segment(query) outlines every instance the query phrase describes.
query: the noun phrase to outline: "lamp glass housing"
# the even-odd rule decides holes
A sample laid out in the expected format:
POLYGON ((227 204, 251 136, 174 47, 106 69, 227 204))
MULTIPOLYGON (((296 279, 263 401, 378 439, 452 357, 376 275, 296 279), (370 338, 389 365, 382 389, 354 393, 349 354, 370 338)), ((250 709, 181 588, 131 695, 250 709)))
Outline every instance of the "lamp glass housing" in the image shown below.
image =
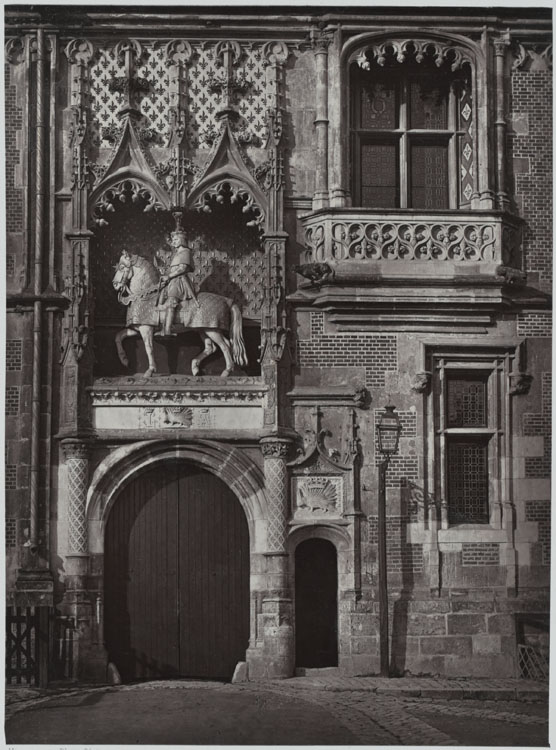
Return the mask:
POLYGON ((394 410, 395 406, 386 406, 384 411, 381 415, 378 427, 378 432, 379 452, 384 455, 391 455, 396 453, 398 449, 401 426, 399 418, 394 410))

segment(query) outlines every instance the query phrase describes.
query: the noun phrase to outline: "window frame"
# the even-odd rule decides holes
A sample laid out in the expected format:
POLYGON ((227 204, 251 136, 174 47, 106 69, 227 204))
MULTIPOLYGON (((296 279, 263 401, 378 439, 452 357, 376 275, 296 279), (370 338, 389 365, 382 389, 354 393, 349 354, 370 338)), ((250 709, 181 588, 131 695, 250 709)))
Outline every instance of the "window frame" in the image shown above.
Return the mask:
POLYGON ((436 210, 453 210, 459 208, 458 201, 459 187, 458 176, 461 169, 459 155, 459 141, 466 133, 458 127, 458 100, 453 82, 449 85, 447 107, 447 127, 442 129, 424 128, 412 128, 410 121, 410 84, 424 76, 417 63, 413 63, 415 67, 404 72, 395 71, 395 109, 397 128, 361 128, 361 94, 364 75, 372 76, 371 72, 358 67, 356 63, 352 63, 350 74, 351 81, 350 92, 351 107, 350 116, 350 125, 352 164, 352 191, 356 205, 365 208, 408 209, 417 211, 436 210), (411 194, 412 190, 411 177, 411 145, 424 143, 445 146, 447 155, 447 205, 439 209, 429 209, 412 206, 411 194), (372 205, 364 206, 362 200, 362 146, 369 143, 384 144, 388 143, 397 145, 397 205, 388 207, 372 205))
POLYGON ((510 500, 509 480, 506 476, 505 466, 511 455, 511 438, 509 376, 514 371, 516 356, 516 346, 498 350, 464 349, 460 347, 431 348, 427 357, 427 369, 431 372, 430 407, 428 466, 434 492, 440 512, 440 529, 466 533, 471 530, 503 529, 503 507, 510 500), (487 444, 488 488, 488 522, 467 521, 450 522, 448 486, 448 441, 458 436, 471 439, 484 439, 487 444), (483 374, 487 380, 487 421, 485 427, 450 427, 447 423, 447 384, 449 373, 483 374))

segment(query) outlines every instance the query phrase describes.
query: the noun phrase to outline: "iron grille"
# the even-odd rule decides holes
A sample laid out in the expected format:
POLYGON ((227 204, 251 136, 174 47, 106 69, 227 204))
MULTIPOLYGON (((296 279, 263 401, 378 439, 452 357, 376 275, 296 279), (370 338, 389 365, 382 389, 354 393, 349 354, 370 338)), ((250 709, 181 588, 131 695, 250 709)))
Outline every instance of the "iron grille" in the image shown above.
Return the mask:
POLYGON ((18 607, 8 607, 6 611, 6 680, 8 684, 39 685, 39 680, 39 608, 33 607, 22 608, 18 607))
POLYGON ((447 384, 447 427, 487 427, 487 383, 485 378, 456 376, 458 377, 449 377, 447 384))
POLYGON ((488 523, 489 519, 488 504, 488 443, 481 439, 449 440, 447 453, 448 461, 448 518, 450 524, 467 523, 488 523))
POLYGON ((518 674, 520 678, 539 680, 547 680, 549 673, 549 667, 547 654, 530 645, 518 644, 518 674))

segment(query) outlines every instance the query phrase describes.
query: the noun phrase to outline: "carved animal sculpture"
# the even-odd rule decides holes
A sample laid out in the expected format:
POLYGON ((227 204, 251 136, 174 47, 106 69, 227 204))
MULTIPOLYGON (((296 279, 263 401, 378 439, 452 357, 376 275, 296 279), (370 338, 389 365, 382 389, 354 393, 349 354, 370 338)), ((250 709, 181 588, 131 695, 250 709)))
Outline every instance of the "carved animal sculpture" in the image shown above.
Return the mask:
POLYGON ((298 274, 310 280, 312 286, 319 286, 332 280, 335 274, 334 270, 326 263, 307 263, 309 264, 294 265, 294 271, 298 274))
MULTIPOLYGON (((153 348, 153 331, 161 322, 161 311, 157 305, 160 287, 160 272, 148 259, 123 251, 112 282, 118 293, 118 300, 128 307, 126 327, 117 333, 115 340, 119 358, 123 365, 127 367, 129 363, 121 342, 127 337, 140 335, 144 343, 149 366, 144 375, 148 377, 157 372, 153 348)), ((192 329, 198 331, 204 342, 204 350, 191 362, 192 375, 199 375, 200 363, 215 351, 215 346, 221 350, 225 359, 225 368, 220 376, 226 377, 232 372, 234 365, 247 365, 247 358, 243 336, 242 319, 239 307, 229 299, 217 294, 202 292, 198 294, 198 305, 184 302, 176 310, 175 324, 182 330, 192 329)))

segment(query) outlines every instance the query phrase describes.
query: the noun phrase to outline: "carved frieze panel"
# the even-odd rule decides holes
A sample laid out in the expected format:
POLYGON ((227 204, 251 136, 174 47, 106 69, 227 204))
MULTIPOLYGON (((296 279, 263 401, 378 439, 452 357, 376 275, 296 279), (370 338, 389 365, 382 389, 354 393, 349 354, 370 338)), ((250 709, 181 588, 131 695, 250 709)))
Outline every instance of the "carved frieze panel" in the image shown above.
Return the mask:
POLYGON ((157 430, 182 430, 193 431, 210 429, 226 432, 242 430, 259 430, 263 428, 263 412, 260 405, 203 405, 199 404, 183 405, 169 403, 165 405, 136 405, 132 403, 128 405, 93 405, 93 427, 98 430, 124 431, 157 430))
POLYGON ((263 411, 266 399, 266 388, 252 378, 239 378, 236 384, 223 384, 220 378, 206 378, 206 384, 200 383, 198 379, 186 376, 174 377, 167 376, 156 379, 156 384, 144 378, 130 379, 138 381, 136 385, 128 385, 124 381, 118 386, 113 379, 102 379, 89 392, 93 415, 93 427, 103 430, 216 430, 229 431, 249 429, 261 429, 263 425, 263 411), (143 388, 139 381, 144 381, 143 388))
POLYGON ((294 518, 302 518, 339 517, 343 510, 344 479, 340 476, 329 476, 313 474, 312 475, 292 477, 292 497, 294 501, 294 518))

